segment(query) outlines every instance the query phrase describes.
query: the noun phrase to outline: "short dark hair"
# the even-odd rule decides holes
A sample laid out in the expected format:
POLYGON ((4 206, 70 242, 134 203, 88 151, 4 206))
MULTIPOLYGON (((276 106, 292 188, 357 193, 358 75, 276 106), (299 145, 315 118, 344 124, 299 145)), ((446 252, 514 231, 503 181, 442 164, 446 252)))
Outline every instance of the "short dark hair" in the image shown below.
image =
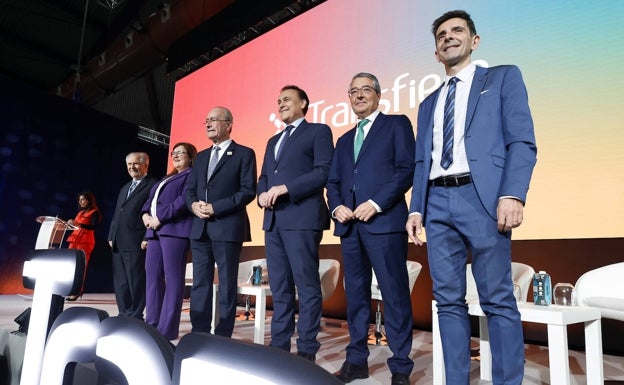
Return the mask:
POLYGON ((436 33, 441 24, 442 24, 448 20, 454 18, 460 18, 466 21, 472 37, 477 34, 475 25, 471 17, 466 11, 460 10, 455 10, 451 11, 445 13, 434 21, 432 25, 432 32, 435 39, 436 33))
POLYGON ((303 108, 303 112, 304 116, 307 113, 310 102, 307 94, 303 89, 298 86, 294 85, 287 85, 283 87, 282 88, 280 92, 282 92, 288 90, 293 90, 297 92, 298 93, 298 97, 306 102, 306 104, 303 108))

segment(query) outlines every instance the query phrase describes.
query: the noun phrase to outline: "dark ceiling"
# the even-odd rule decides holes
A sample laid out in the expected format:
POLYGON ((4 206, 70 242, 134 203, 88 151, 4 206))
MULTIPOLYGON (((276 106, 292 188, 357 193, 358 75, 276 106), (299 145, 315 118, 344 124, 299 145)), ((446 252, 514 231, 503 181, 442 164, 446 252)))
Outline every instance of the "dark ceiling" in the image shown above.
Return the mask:
POLYGON ((41 89, 52 90, 77 71, 79 59, 82 66, 87 60, 102 52, 136 20, 140 20, 148 1, 120 1, 119 4, 103 0, 0 0, 0 71, 9 77, 21 80, 41 89), (88 8, 85 16, 85 7, 88 3, 88 8))
POLYGON ((81 102, 91 106, 113 91, 118 91, 129 79, 143 76, 157 66, 167 63, 167 72, 177 71, 179 75, 193 70, 325 0, 107 0, 0 0, 0 74, 21 81, 37 88, 69 98, 75 97, 77 73, 80 80, 81 102))

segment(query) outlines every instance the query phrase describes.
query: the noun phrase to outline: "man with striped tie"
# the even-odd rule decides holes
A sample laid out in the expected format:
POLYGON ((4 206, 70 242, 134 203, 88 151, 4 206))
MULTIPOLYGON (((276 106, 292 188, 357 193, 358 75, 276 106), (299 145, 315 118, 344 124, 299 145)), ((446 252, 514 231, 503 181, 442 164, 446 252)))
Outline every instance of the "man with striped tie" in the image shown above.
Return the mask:
POLYGON ((470 15, 463 11, 450 11, 435 20, 432 27, 436 47, 435 56, 444 66, 446 75, 444 84, 421 103, 418 114, 415 170, 409 219, 406 223, 406 231, 415 244, 423 245, 422 228, 426 228, 428 258, 437 308, 448 384, 468 385, 470 377, 470 323, 465 302, 466 286, 466 266, 469 250, 472 258, 472 270, 477 286, 481 306, 488 320, 493 361, 493 384, 522 384, 524 349, 522 327, 511 280, 511 229, 521 225, 523 218, 523 207, 536 158, 536 148, 533 124, 528 104, 527 92, 518 68, 510 65, 487 68, 478 67, 472 62, 471 53, 479 46, 480 40, 470 15))
POLYGON ((322 301, 320 281, 318 272, 319 262, 318 250, 324 229, 329 229, 329 213, 323 194, 333 150, 332 130, 325 124, 309 122, 304 118, 310 103, 307 93, 295 84, 282 87, 277 102, 280 118, 286 125, 285 129, 268 140, 257 189, 258 203, 264 210, 263 226, 270 286, 272 291, 274 312, 271 324, 271 346, 287 351, 291 351, 291 341, 295 328, 296 294, 299 300, 299 315, 297 323, 297 354, 313 362, 320 345, 317 338, 320 328, 322 301))
POLYGON ((132 317, 144 319, 146 285, 145 276, 145 227, 141 218, 141 210, 149 195, 150 190, 157 180, 148 174, 149 160, 148 154, 143 152, 134 152, 126 155, 126 165, 132 180, 121 188, 112 220, 108 237, 108 242, 112 249, 113 284, 117 304, 120 316, 132 317))

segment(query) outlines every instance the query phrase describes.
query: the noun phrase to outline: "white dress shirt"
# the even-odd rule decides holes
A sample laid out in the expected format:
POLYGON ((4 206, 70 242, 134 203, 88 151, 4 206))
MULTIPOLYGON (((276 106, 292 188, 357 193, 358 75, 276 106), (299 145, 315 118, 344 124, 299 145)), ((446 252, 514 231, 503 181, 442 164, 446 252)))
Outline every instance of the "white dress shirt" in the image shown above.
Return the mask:
POLYGON ((464 142, 468 99, 476 67, 474 63, 471 63, 454 76, 458 78, 456 85, 454 116, 453 162, 448 169, 444 170, 440 165, 443 143, 443 130, 444 110, 446 98, 448 91, 448 81, 452 76, 446 76, 444 85, 437 100, 434 115, 432 162, 429 179, 432 180, 442 176, 461 174, 470 172, 464 142))

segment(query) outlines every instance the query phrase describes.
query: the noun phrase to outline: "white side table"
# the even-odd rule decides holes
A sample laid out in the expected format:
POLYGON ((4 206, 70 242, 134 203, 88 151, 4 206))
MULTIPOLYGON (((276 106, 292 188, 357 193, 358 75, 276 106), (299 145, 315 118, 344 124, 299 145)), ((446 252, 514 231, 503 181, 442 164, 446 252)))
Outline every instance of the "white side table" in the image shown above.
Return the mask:
MULTIPOLYGON (((587 307, 541 306, 530 303, 518 303, 522 321, 546 324, 548 332, 549 364, 550 368, 550 383, 554 385, 570 385, 570 376, 568 350, 567 325, 578 323, 584 323, 586 352, 586 377, 588 385, 600 385, 604 384, 601 326, 601 315, 599 310, 587 307)), ((480 367, 481 379, 491 381, 491 364, 492 360, 489 343, 489 334, 485 315, 477 302, 468 304, 468 311, 470 315, 479 316, 480 340, 480 367)), ((433 383, 437 385, 445 384, 444 365, 437 313, 436 301, 432 301, 433 362, 433 383)))
POLYGON ((269 285, 260 285, 256 286, 248 283, 238 284, 238 294, 251 295, 256 297, 256 312, 254 324, 254 343, 260 344, 264 344, 265 323, 266 309, 266 297, 272 295, 269 285))

